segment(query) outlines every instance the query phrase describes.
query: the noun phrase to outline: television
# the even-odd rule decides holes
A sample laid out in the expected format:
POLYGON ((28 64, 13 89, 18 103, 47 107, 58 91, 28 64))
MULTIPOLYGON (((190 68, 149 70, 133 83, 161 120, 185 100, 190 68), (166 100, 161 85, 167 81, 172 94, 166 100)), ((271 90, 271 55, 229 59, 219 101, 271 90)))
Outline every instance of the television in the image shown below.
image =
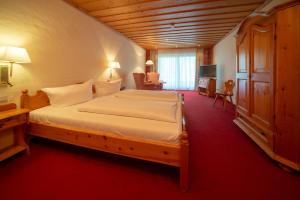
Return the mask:
POLYGON ((216 65, 201 65, 200 68, 200 77, 211 77, 215 78, 216 76, 216 65))

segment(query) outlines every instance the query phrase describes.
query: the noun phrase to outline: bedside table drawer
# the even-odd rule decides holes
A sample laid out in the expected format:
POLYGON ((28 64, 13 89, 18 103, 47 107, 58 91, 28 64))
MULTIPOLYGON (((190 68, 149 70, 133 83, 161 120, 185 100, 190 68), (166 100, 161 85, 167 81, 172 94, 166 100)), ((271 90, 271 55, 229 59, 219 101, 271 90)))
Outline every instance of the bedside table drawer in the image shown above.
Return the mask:
POLYGON ((26 123, 26 118, 27 118, 26 114, 23 114, 15 116, 0 120, 0 131, 11 127, 15 127, 14 126, 26 123))

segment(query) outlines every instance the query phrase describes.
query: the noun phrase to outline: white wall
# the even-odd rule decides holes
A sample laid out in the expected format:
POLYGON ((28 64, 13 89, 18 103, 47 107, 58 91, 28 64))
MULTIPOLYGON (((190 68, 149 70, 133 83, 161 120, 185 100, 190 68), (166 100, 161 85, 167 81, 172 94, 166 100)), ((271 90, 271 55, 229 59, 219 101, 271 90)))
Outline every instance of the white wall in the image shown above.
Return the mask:
POLYGON ((145 50, 140 47, 119 33, 72 7, 66 3, 60 0, 43 1, 43 0, 9 0, 5 1, 0 1, 0 46, 5 45, 12 45, 26 48, 32 61, 30 64, 14 64, 14 70, 12 80, 14 87, 0 86, 0 97, 6 97, 15 102, 19 102, 20 91, 26 88, 32 93, 43 87, 60 86, 70 84, 87 80, 91 78, 98 79, 107 79, 109 75, 109 71, 107 65, 109 60, 118 60, 122 68, 113 74, 115 78, 121 77, 128 88, 136 87, 132 77, 132 71, 144 71, 145 50))
MULTIPOLYGON (((217 89, 221 89, 224 87, 224 83, 226 80, 230 80, 230 79, 235 81, 236 77, 235 78, 236 72, 236 41, 235 37, 237 30, 236 28, 234 31, 233 31, 222 40, 214 46, 213 51, 213 63, 217 65, 217 89)), ((235 104, 236 86, 234 89, 234 95, 233 100, 235 104)))

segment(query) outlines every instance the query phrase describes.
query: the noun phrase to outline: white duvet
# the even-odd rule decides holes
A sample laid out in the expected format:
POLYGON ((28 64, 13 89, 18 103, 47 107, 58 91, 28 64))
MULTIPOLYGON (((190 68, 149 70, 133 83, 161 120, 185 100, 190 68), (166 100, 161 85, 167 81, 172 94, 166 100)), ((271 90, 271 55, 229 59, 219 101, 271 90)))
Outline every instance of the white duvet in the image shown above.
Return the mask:
MULTIPOLYGON (((171 92, 171 94, 161 94, 165 92, 134 90, 127 90, 120 92, 114 94, 115 98, 117 94, 123 93, 125 97, 121 97, 121 94, 119 98, 129 99, 134 99, 137 101, 149 102, 154 97, 162 101, 168 102, 177 98, 176 122, 169 122, 149 119, 106 114, 98 114, 87 112, 82 112, 78 111, 80 107, 85 106, 88 102, 64 107, 47 106, 30 112, 30 122, 51 125, 58 125, 75 128, 83 130, 100 131, 106 131, 119 136, 125 136, 168 143, 173 144, 179 144, 180 135, 182 131, 181 101, 179 97, 175 92, 171 92), (142 94, 146 94, 143 98, 142 94)), ((90 102, 99 99, 97 98, 90 102)))
POLYGON ((175 144, 179 144, 180 135, 182 130, 181 121, 182 121, 181 114, 181 109, 182 108, 178 107, 177 112, 177 119, 176 123, 161 121, 145 119, 141 118, 127 117, 115 115, 99 114, 92 113, 86 112, 79 112, 78 108, 82 106, 82 104, 78 104, 76 105, 63 107, 47 106, 30 112, 30 122, 35 123, 40 123, 50 125, 58 125, 75 128, 83 130, 100 131, 107 131, 111 133, 120 136, 125 136, 168 143, 175 144))
POLYGON ((140 90, 128 89, 114 94, 115 97, 124 98, 135 99, 140 100, 144 100, 163 101, 178 102, 179 100, 179 93, 171 91, 162 91, 144 90, 140 90))
MULTIPOLYGON (((141 118, 160 121, 171 122, 176 122, 177 102, 167 101, 142 101, 135 98, 121 98, 115 95, 111 96, 108 96, 94 99, 94 100, 85 103, 78 107, 78 111, 83 112, 102 114, 122 116, 130 117, 141 118)), ((173 93, 167 94, 163 93, 159 94, 151 92, 147 94, 155 98, 160 97, 168 99, 176 98, 173 93)), ((133 97, 132 93, 130 96, 133 97)))

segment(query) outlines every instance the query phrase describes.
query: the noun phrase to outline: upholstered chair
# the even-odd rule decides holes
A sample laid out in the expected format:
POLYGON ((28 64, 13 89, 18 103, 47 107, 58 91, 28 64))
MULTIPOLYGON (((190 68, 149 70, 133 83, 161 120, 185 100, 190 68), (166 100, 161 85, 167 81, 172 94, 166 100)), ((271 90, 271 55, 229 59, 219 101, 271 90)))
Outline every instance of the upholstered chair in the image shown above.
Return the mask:
POLYGON ((145 74, 143 73, 133 73, 134 78, 136 86, 136 89, 141 90, 160 90, 162 89, 162 85, 160 84, 155 84, 151 82, 145 82, 145 74))

